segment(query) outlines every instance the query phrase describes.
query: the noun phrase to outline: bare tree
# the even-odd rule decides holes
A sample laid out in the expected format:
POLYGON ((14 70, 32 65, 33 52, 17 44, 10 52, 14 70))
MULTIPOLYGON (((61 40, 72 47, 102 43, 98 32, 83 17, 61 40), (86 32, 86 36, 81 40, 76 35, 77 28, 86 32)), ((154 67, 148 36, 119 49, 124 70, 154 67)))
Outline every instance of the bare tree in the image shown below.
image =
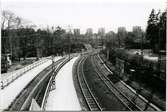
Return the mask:
MULTIPOLYGON (((11 56, 13 57, 13 55, 17 57, 18 56, 19 46, 19 38, 17 36, 17 32, 16 34, 17 30, 15 29, 19 29, 21 26, 23 20, 21 20, 23 19, 17 16, 12 12, 8 10, 3 10, 2 12, 1 21, 2 19, 1 24, 1 30, 6 30, 6 31, 8 34, 9 35, 5 37, 1 37, 4 38, 7 42, 8 40, 9 45, 3 45, 7 47, 7 46, 9 47, 11 56)), ((7 49, 8 48, 5 48, 5 53, 7 49)))
POLYGON ((22 19, 20 17, 16 17, 15 19, 16 25, 16 29, 20 28, 21 27, 22 19))
POLYGON ((22 27, 26 24, 31 22, 28 22, 22 18, 17 16, 12 12, 8 10, 4 10, 2 11, 1 22, 1 29, 9 29, 7 30, 12 29, 17 29, 22 27))
POLYGON ((2 16, 1 29, 8 29, 12 28, 15 18, 15 14, 10 11, 6 10, 2 11, 2 16))

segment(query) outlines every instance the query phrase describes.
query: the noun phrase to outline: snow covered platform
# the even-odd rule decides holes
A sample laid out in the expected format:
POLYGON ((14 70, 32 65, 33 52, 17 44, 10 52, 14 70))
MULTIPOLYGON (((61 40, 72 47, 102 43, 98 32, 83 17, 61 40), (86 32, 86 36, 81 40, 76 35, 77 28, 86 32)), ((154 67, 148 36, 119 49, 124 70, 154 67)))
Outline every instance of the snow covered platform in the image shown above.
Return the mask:
POLYGON ((81 109, 77 95, 76 91, 75 90, 72 75, 72 67, 74 63, 78 57, 76 57, 72 59, 72 60, 62 67, 55 78, 56 85, 56 89, 51 91, 50 92, 47 100, 46 107, 46 111, 80 111, 81 109))
MULTIPOLYGON (((3 89, 0 90, 0 111, 5 109, 8 108, 8 107, 17 96, 28 83, 39 73, 43 70, 50 65, 51 65, 52 61, 53 60, 50 60, 46 62, 25 73, 25 74, 18 78, 13 82, 9 85, 3 89)), ((54 61, 55 60, 56 61, 60 59, 61 58, 63 57, 55 57, 54 61)))

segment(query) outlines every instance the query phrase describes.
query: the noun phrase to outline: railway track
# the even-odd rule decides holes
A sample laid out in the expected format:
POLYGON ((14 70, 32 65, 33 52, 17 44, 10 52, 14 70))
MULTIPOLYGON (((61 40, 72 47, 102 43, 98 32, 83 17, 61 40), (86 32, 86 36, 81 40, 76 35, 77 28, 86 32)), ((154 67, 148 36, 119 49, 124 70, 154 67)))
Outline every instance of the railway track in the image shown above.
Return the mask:
POLYGON ((103 82, 110 91, 111 92, 115 95, 115 96, 120 102, 121 103, 128 109, 126 110, 134 111, 132 110, 139 111, 143 110, 134 103, 126 96, 120 91, 116 88, 114 84, 110 81, 108 77, 107 78, 105 74, 104 76, 104 74, 97 65, 97 63, 94 56, 95 56, 94 54, 92 57, 91 55, 91 60, 94 66, 94 68, 96 72, 96 73, 100 79, 102 83, 103 82))
MULTIPOLYGON (((137 106, 138 104, 138 108, 139 106, 142 110, 153 111, 158 111, 156 110, 161 111, 160 109, 151 103, 147 103, 150 102, 142 96, 140 95, 139 94, 136 100, 140 103, 136 103, 137 106), (147 106, 147 109, 144 107, 147 106)), ((131 90, 128 86, 127 88, 127 84, 126 86, 125 83, 121 81, 120 80, 121 85, 128 90, 129 94, 130 93, 132 94, 127 96, 129 98, 127 99, 133 100, 134 96, 136 96, 136 92, 131 90)), ((108 74, 107 74, 103 71, 108 71, 107 72, 112 74, 113 75, 111 71, 109 70, 105 64, 106 67, 103 67, 107 70, 102 70, 103 72, 103 75, 104 73, 106 77, 108 74)), ((97 60, 99 58, 102 63, 103 63, 103 62, 99 55, 97 56, 96 57, 97 60)))
POLYGON ((83 64, 87 57, 85 56, 81 57, 81 58, 77 64, 77 81, 78 79, 80 89, 85 100, 88 108, 88 110, 93 111, 102 111, 103 109, 99 103, 97 99, 94 95, 89 86, 85 78, 85 76, 83 70, 83 64))
MULTIPOLYGON (((69 59, 68 57, 66 60, 58 65, 54 73, 50 78, 47 84, 46 89, 44 93, 44 94, 41 104, 41 108, 44 112, 45 111, 45 107, 47 102, 47 97, 48 99, 50 88, 51 90, 52 80, 53 82, 55 78, 60 69, 69 61, 69 59)), ((78 56, 79 55, 72 55, 70 58, 70 60, 74 58, 73 57, 78 56)))
MULTIPOLYGON (((43 85, 48 83, 50 78, 53 75, 52 68, 54 66, 50 65, 50 66, 46 68, 41 72, 26 86, 20 93, 6 110, 13 111, 19 111, 21 110, 25 111, 29 110, 29 109, 31 102, 32 98, 35 98, 38 102, 38 99, 40 103, 41 102, 39 94, 43 87, 45 87, 45 85, 43 85)), ((68 59, 67 58, 63 58, 55 62, 54 63, 55 68, 57 69, 58 65, 62 63, 63 65, 68 62, 68 59)))

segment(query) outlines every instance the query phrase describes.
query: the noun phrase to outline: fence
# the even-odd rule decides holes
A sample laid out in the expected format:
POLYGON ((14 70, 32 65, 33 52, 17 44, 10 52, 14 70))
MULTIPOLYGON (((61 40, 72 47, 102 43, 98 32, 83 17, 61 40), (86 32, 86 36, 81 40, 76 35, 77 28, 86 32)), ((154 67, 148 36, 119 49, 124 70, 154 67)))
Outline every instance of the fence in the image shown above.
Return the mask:
POLYGON ((46 62, 50 59, 52 58, 50 57, 46 57, 41 59, 40 60, 33 63, 29 65, 25 66, 25 67, 12 72, 1 74, 1 89, 5 88, 7 86, 21 76, 30 70, 46 62))

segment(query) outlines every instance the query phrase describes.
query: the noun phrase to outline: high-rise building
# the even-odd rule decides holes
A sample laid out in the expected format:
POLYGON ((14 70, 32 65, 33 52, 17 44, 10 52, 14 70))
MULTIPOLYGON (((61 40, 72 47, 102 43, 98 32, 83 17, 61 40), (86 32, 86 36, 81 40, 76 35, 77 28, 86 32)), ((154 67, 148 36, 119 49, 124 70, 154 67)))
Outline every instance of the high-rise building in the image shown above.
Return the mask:
POLYGON ((85 36, 86 34, 86 38, 93 38, 93 29, 92 28, 88 28, 86 31, 85 36))
POLYGON ((141 32, 142 31, 141 26, 133 26, 133 32, 141 32))
POLYGON ((73 31, 73 37, 75 40, 74 41, 78 40, 78 38, 79 40, 81 36, 80 35, 80 29, 78 28, 74 28, 73 31))
POLYGON ((86 31, 86 35, 93 35, 93 29, 92 28, 88 28, 86 31))
POLYGON ((141 39, 143 31, 142 32, 141 26, 133 26, 133 31, 132 31, 135 36, 135 40, 139 40, 138 41, 141 39))
POLYGON ((104 36, 105 34, 105 29, 103 28, 99 28, 98 31, 98 35, 100 36, 104 36))
POLYGON ((79 34, 80 36, 80 29, 76 28, 74 30, 73 28, 74 35, 78 36, 79 34))
POLYGON ((119 32, 122 33, 126 33, 126 28, 124 27, 118 27, 118 34, 119 32))
POLYGON ((118 27, 117 37, 118 41, 118 45, 119 47, 123 47, 125 45, 124 41, 126 37, 127 33, 126 28, 124 27, 118 27))
POLYGON ((106 37, 105 35, 107 41, 110 41, 115 39, 116 35, 113 31, 108 31, 110 32, 106 33, 106 37))

